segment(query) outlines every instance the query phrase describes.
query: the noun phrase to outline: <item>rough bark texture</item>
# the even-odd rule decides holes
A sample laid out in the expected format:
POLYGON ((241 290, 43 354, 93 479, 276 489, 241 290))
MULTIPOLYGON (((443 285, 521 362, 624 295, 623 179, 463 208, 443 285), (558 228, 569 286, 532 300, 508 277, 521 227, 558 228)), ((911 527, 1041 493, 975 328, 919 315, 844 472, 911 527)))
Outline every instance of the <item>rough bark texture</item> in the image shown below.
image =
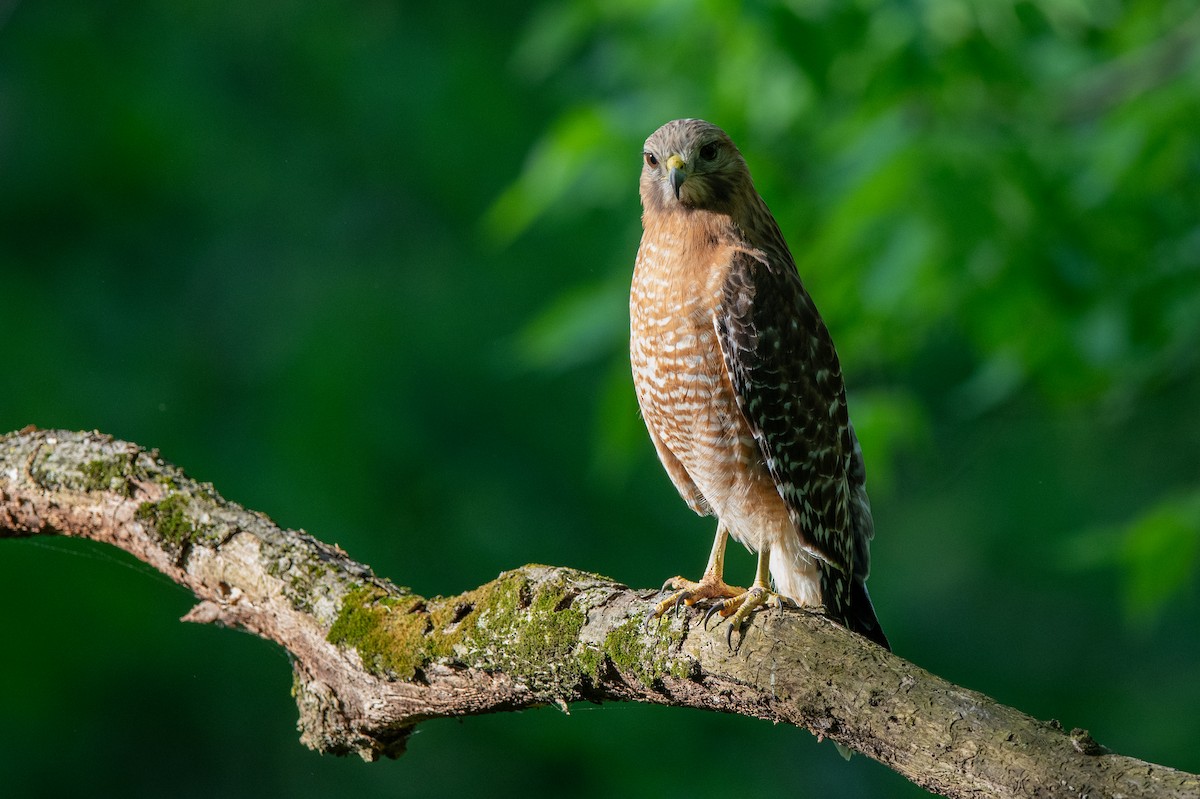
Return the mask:
POLYGON ((0 438, 0 537, 53 534, 83 537, 119 546, 193 591, 200 601, 184 619, 243 628, 284 646, 292 655, 302 741, 317 751, 399 756, 414 725, 427 718, 496 712, 549 703, 639 701, 737 713, 801 726, 881 761, 920 786, 953 797, 1200 797, 1200 777, 1108 752, 1082 730, 1067 731, 1055 722, 1042 722, 945 681, 810 612, 773 610, 756 614, 736 650, 730 651, 723 632, 704 631, 695 610, 643 627, 655 592, 635 591, 601 576, 535 564, 500 575, 495 581, 457 596, 426 599, 378 577, 339 549, 296 531, 282 530, 264 516, 229 502, 149 451, 98 433, 26 430, 0 438))

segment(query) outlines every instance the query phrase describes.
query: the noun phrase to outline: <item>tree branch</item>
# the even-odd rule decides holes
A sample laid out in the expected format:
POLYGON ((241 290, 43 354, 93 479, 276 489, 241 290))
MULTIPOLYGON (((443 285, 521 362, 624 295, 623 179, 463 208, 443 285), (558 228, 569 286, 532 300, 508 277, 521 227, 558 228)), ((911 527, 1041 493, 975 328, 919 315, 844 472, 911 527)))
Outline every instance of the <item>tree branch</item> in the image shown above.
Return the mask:
POLYGON ((200 601, 184 619, 241 628, 281 644, 292 656, 302 742, 322 752, 398 757, 416 723, 428 718, 490 713, 550 703, 636 701, 730 712, 798 725, 875 758, 919 785, 947 796, 1057 796, 1194 797, 1200 794, 1200 777, 1110 753, 1085 732, 1035 720, 976 692, 955 686, 808 611, 757 612, 735 652, 727 647, 724 634, 703 630, 694 611, 643 628, 654 592, 635 591, 603 577, 563 568, 529 565, 458 596, 426 599, 377 576, 339 549, 299 532, 279 529, 266 516, 243 509, 149 451, 101 434, 26 430, 0 438, 0 537, 55 534, 94 539, 122 548, 191 590, 200 601))

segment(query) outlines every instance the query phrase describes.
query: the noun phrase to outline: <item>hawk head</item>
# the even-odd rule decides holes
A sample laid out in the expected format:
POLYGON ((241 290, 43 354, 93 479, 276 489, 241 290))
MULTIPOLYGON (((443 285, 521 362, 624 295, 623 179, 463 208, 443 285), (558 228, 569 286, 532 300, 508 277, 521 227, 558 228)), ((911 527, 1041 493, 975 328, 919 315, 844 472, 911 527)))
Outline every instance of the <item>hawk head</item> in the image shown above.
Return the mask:
POLYGON ((738 197, 748 191, 753 194, 752 182, 745 161, 727 134, 715 125, 699 119, 683 119, 669 122, 658 129, 646 140, 643 150, 643 168, 640 185, 643 207, 648 213, 684 209, 730 213, 738 197))

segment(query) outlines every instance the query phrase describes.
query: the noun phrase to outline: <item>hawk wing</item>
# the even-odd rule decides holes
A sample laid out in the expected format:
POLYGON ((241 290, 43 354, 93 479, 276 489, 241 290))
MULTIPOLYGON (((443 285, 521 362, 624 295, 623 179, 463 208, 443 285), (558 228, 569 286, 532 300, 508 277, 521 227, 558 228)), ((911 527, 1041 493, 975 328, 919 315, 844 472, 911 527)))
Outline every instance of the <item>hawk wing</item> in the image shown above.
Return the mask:
POLYGON ((764 462, 786 506, 804 548, 821 563, 823 600, 834 614, 849 606, 852 584, 864 581, 868 570, 868 542, 872 532, 861 453, 849 422, 842 374, 832 340, 792 263, 772 263, 758 252, 739 250, 735 252, 713 323, 740 409, 756 439, 764 462))

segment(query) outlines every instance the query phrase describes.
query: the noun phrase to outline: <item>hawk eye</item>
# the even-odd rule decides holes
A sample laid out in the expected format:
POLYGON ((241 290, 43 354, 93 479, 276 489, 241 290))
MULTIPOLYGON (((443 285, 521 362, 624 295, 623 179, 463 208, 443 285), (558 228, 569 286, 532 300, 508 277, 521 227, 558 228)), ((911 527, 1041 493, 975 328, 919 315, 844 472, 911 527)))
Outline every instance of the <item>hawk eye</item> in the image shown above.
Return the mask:
POLYGON ((643 154, 645 163, 650 167, 657 167, 658 163, 658 158, 652 153, 648 151, 643 154))
POLYGON ((718 144, 715 142, 709 142, 699 149, 699 155, 702 160, 711 161, 717 157, 718 151, 718 144))

